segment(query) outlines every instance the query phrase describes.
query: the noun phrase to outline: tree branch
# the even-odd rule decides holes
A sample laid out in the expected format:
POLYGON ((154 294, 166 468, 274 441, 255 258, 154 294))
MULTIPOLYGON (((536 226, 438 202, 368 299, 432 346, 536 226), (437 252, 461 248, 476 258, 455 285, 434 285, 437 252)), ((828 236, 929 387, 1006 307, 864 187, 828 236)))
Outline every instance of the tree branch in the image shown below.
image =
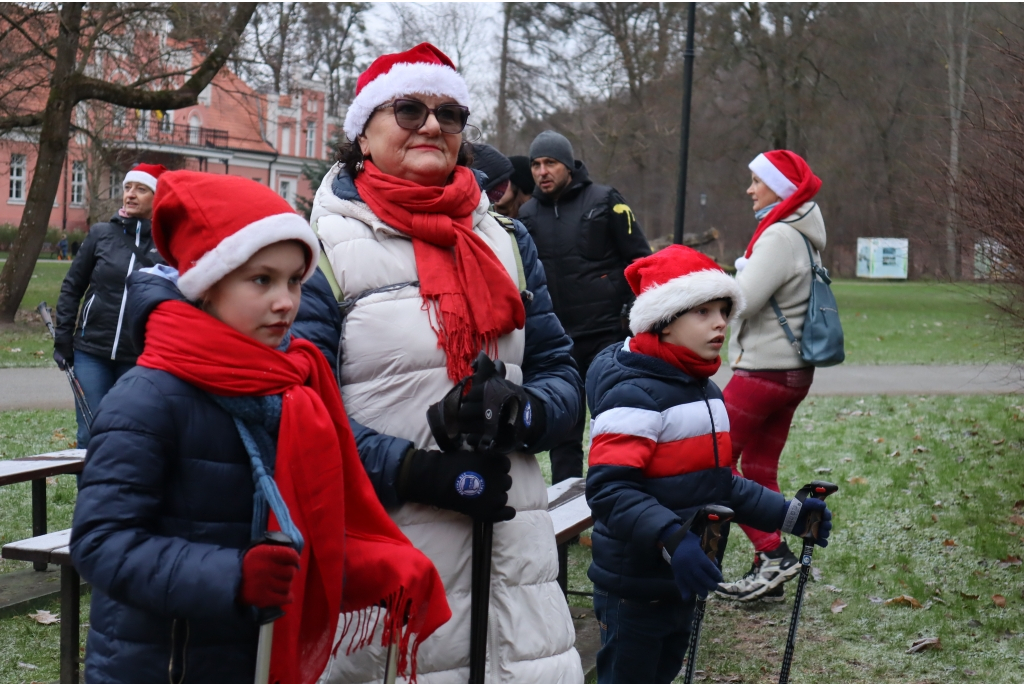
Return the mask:
POLYGON ((41 125, 43 121, 43 112, 38 112, 33 114, 15 115, 0 119, 0 133, 7 132, 13 129, 20 128, 27 128, 41 125))

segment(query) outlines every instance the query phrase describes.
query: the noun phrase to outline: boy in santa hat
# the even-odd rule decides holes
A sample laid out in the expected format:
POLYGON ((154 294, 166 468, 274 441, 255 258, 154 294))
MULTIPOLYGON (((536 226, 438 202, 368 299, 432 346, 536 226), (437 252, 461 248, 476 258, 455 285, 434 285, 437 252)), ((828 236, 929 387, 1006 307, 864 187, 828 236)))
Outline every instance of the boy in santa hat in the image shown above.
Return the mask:
MULTIPOLYGON (((86 662, 86 682, 253 682, 261 613, 283 607, 284 615, 275 623, 269 682, 315 682, 330 657, 340 611, 385 615, 385 640, 399 645, 399 670, 415 672, 415 647, 450 617, 440 578, 429 560, 409 543, 378 502, 359 459, 334 375, 321 352, 309 341, 289 337, 304 282, 314 274, 319 244, 307 222, 269 188, 243 178, 181 171, 163 174, 155 200, 152 234, 167 264, 130 277, 128 305, 133 336, 142 352, 137 367, 121 378, 97 409, 75 513, 70 547, 74 565, 93 588, 86 662), (293 545, 268 545, 267 529, 285 532, 293 545)), ((366 644, 370 636, 359 633, 355 646, 366 644)))
POLYGON ((732 474, 729 423, 719 388, 709 379, 718 370, 726 326, 744 307, 743 295, 735 282, 710 258, 690 248, 674 245, 630 265, 624 273, 637 298, 630 314, 632 338, 601 351, 587 374, 587 400, 593 412, 586 495, 594 517, 593 558, 588 574, 594 585, 595 612, 601 627, 602 647, 597 656, 598 683, 671 682, 680 672, 690 633, 695 598, 715 589, 722 578, 719 566, 708 559, 687 523, 699 508, 712 503, 734 509, 737 521, 768 531, 780 529, 797 534, 804 532, 808 511, 821 511, 824 518, 816 544, 826 546, 832 518, 824 503, 810 498, 800 506, 753 482, 732 474))

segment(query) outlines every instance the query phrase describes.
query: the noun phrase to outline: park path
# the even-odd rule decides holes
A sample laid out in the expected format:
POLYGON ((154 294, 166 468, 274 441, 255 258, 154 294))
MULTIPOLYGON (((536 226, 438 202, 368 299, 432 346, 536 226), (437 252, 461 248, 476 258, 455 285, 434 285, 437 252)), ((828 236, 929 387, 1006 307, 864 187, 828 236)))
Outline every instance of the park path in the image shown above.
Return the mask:
MULTIPOLYGON (((874 366, 841 366, 817 369, 810 394, 825 396, 847 396, 881 394, 894 395, 975 394, 1024 394, 1024 369, 1007 365, 993 365, 983 366, 924 366, 902 365, 874 366)), ((0 412, 15 409, 74 409, 73 399, 64 374, 55 367, 47 368, 0 369, 0 412)), ((713 378, 723 388, 732 372, 724 366, 713 378)))

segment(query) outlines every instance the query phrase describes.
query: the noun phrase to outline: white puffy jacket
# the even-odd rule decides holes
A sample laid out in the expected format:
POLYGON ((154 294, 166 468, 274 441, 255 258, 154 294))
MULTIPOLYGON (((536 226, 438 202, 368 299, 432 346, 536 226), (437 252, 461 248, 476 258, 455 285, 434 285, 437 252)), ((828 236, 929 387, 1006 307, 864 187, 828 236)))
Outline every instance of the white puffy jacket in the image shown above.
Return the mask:
MULTIPOLYGON (((487 682, 580 682, 584 681, 571 617, 557 582, 557 554, 543 477, 534 455, 516 452, 511 455, 513 484, 508 503, 518 511, 513 521, 495 524, 488 638, 487 682)), ((420 449, 437 449, 426 421, 425 410, 453 387, 417 286, 409 286, 363 297, 347 315, 343 331, 342 395, 350 418, 378 432, 409 440, 420 449)), ((418 656, 418 681, 426 683, 468 681, 471 571, 471 519, 456 512, 410 503, 388 512, 411 541, 433 561, 443 580, 453 618, 422 644, 418 656)), ((331 186, 341 167, 339 163, 327 174, 315 196, 311 219, 345 298, 379 287, 416 281, 418 277, 412 242, 407 236, 381 222, 363 202, 339 199, 331 186)), ((326 682, 381 682, 383 674, 385 651, 376 645, 345 656, 347 643, 343 643, 323 676, 326 682)), ((489 214, 485 195, 474 214, 474 230, 494 251, 514 281, 518 282, 515 252, 509 234, 489 214)), ((519 329, 498 340, 499 358, 505 361, 508 379, 521 384, 525 334, 519 329)))

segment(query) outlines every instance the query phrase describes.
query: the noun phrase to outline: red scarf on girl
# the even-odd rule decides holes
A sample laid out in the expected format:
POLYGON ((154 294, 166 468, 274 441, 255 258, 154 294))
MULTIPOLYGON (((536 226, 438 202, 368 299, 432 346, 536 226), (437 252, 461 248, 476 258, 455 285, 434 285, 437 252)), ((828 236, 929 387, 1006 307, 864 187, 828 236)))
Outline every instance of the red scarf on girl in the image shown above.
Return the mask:
POLYGON ((633 337, 630 341, 630 350, 639 353, 660 359, 681 370, 694 378, 708 378, 715 374, 721 365, 721 358, 717 357, 713 360, 706 360, 693 351, 686 347, 672 344, 662 341, 657 333, 651 332, 643 332, 633 337))
POLYGON ((495 357, 497 338, 525 325, 525 311, 517 286, 490 247, 473 230, 473 213, 479 205, 481 192, 472 171, 462 166, 456 167, 449 184, 442 187, 425 186, 383 173, 371 161, 366 161, 364 171, 354 180, 360 197, 382 221, 412 238, 424 309, 432 313, 431 325, 438 338, 438 347, 446 353, 448 377, 455 382, 471 374, 471 363, 482 349, 495 357))
MULTIPOLYGON (((383 607, 386 645, 399 636, 400 673, 411 663, 410 677, 415 678, 415 656, 418 645, 451 617, 440 576, 427 557, 415 549, 383 509, 361 464, 333 372, 320 351, 310 342, 295 338, 286 352, 277 351, 242 334, 185 302, 169 300, 158 305, 147 320, 145 350, 138 360, 140 366, 163 370, 211 394, 233 397, 283 394, 274 479, 305 542, 299 570, 292 587, 295 599, 275 625, 270 682, 315 683, 327 664, 341 612, 379 613, 383 607), (409 651, 409 638, 414 632, 416 640, 409 651)), ((361 631, 352 649, 369 644, 375 622, 365 617, 354 627, 361 631)), ((278 529, 273 514, 269 525, 278 529)))
POLYGON ((798 172, 798 178, 789 180, 797 185, 797 189, 791 196, 780 202, 759 222, 758 226, 745 251, 744 257, 750 259, 754 245, 763 232, 772 225, 795 213, 802 205, 815 197, 822 184, 821 179, 814 174, 804 159, 795 153, 785 150, 776 151, 785 154, 795 166, 798 172))

